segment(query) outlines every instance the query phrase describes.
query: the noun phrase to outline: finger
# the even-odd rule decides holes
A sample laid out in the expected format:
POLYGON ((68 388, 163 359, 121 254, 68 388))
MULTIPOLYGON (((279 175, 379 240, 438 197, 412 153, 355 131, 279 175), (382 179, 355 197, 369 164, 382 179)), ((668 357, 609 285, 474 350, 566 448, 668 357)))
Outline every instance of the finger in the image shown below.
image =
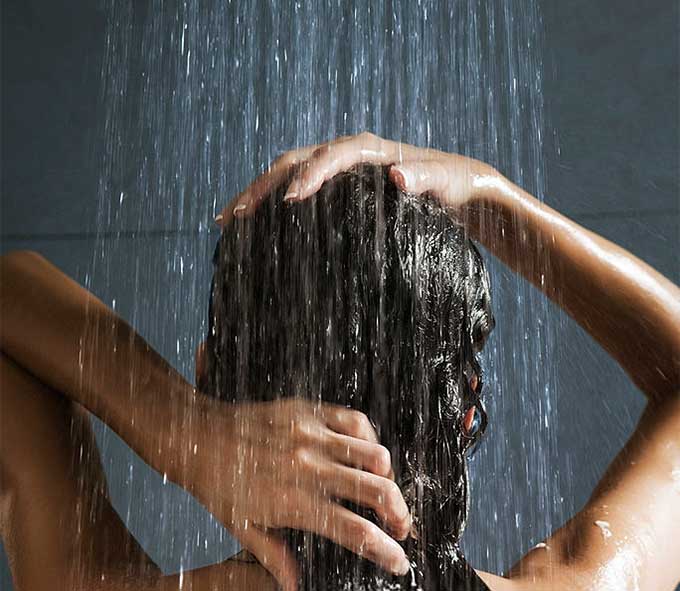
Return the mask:
POLYGON ((378 476, 389 478, 394 478, 391 462, 391 455, 388 449, 380 444, 331 431, 324 439, 323 446, 325 453, 331 458, 337 462, 373 473, 378 476))
POLYGON ((373 509, 386 527, 396 538, 402 540, 406 538, 410 529, 410 514, 400 489, 394 481, 364 471, 335 464, 316 456, 312 461, 315 465, 311 467, 316 477, 316 481, 323 483, 324 494, 339 499, 352 501, 364 507, 373 509))
POLYGON ((388 175, 398 188, 405 192, 418 195, 426 192, 430 192, 439 197, 447 197, 450 189, 450 181, 449 168, 438 160, 420 160, 418 161, 405 161, 390 167, 388 175))
POLYGON ((321 499, 314 499, 309 510, 297 511, 292 517, 292 522, 287 526, 297 529, 314 532, 377 564, 388 571, 397 574, 404 575, 409 569, 408 560, 401 546, 378 526, 332 501, 321 499))
POLYGON ((390 164, 400 161, 406 156, 412 158, 419 154, 425 157, 427 150, 422 149, 384 139, 369 133, 361 134, 323 145, 314 150, 310 156, 305 170, 301 172, 300 176, 292 181, 284 198, 289 201, 299 201, 305 199, 319 190, 322 184, 340 172, 344 171, 359 163, 390 164))
POLYGON ((275 160, 266 171, 258 177, 243 191, 238 195, 216 216, 215 221, 223 228, 231 222, 234 217, 247 217, 254 212, 261 201, 265 199, 268 194, 284 182, 294 167, 304 160, 318 148, 318 144, 314 144, 286 152, 275 160))
POLYGON ((248 527, 239 528, 233 532, 243 547, 256 557, 260 564, 273 576, 284 591, 297 591, 298 571, 297 564, 292 552, 280 537, 270 532, 263 530, 256 526, 252 525, 248 527))
POLYGON ((379 442, 378 436, 370 420, 364 413, 338 405, 324 405, 322 410, 323 416, 327 426, 334 431, 354 437, 375 443, 379 442))

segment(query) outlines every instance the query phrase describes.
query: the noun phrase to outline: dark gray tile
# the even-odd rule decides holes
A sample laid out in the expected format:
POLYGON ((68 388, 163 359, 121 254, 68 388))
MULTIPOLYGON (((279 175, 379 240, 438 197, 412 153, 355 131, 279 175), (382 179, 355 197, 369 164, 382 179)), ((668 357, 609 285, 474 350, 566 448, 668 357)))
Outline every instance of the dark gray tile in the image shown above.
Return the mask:
POLYGON ((7 556, 1 539, 0 542, 0 588, 3 591, 12 591, 13 585, 12 578, 7 556))
POLYGON ((678 12, 678 4, 657 0, 643 4, 629 0, 615 4, 601 2, 544 2, 546 82, 544 86, 548 133, 554 132, 555 138, 546 147, 549 200, 571 213, 642 210, 673 211, 678 215, 680 184, 678 156, 680 148, 679 105, 678 12))
POLYGON ((58 232, 70 229, 81 231, 92 226, 95 218, 99 163, 95 152, 100 114, 98 107, 104 34, 104 14, 96 9, 96 3, 81 3, 76 9, 72 3, 62 1, 48 2, 32 0, 3 2, 2 37, 2 176, 1 180, 2 210, 0 225, 1 233, 58 232))
MULTIPOLYGON (((269 160, 272 138, 262 136, 262 145, 238 147, 242 131, 234 117, 229 119, 224 133, 228 140, 218 153, 207 155, 199 150, 167 155, 160 162, 184 167, 176 183, 172 171, 165 171, 163 186, 149 188, 137 182, 145 150, 134 159, 129 171, 119 171, 100 208, 99 180, 103 162, 101 126, 107 109, 99 102, 101 61, 104 50, 104 14, 92 7, 78 12, 78 21, 72 20, 71 4, 36 1, 31 3, 9 2, 3 20, 3 156, 1 232, 5 235, 93 231, 102 208, 101 223, 125 230, 191 228, 210 223, 214 200, 221 207, 269 160), (212 170, 212 183, 206 180, 209 159, 227 158, 212 170), (125 205, 116 207, 121 191, 125 194, 125 205), (108 205, 113 206, 114 218, 107 217, 108 205), (221 175, 219 191, 211 188, 221 175), (239 154, 247 147, 253 154, 239 154)), ((677 212, 680 183, 677 161, 680 138, 678 99, 677 4, 655 0, 644 5, 626 0, 612 9, 608 2, 541 2, 545 26, 544 42, 546 125, 545 159, 548 201, 573 214, 612 211, 650 211, 677 212)), ((130 144, 141 134, 133 87, 126 98, 132 105, 120 130, 130 144)), ((166 151, 181 147, 176 145, 199 139, 177 127, 174 119, 164 128, 149 127, 146 132, 178 134, 166 151)), ((386 133, 399 135, 399 119, 386 111, 386 133)), ((445 122, 450 104, 438 102, 443 115, 431 114, 436 123, 445 122)), ((205 130, 212 128, 198 109, 195 123, 205 130)), ((262 112, 261 120, 276 121, 276 112, 262 112)), ((448 143, 450 132, 434 140, 448 143)), ((231 97, 235 114, 240 99, 231 97)), ((147 138, 144 149, 151 150, 154 143, 147 138)), ((155 171, 146 171, 147 179, 154 179, 155 171)), ((142 75, 133 68, 130 76, 142 75)), ((263 103, 263 110, 275 108, 263 103)), ((143 21, 143 10, 136 18, 143 21)))

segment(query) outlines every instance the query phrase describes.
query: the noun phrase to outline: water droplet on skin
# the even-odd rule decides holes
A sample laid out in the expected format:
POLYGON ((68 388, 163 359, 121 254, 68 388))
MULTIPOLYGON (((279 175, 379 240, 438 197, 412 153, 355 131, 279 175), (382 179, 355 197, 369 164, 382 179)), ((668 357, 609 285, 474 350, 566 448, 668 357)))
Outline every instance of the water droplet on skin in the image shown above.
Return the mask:
POLYGON ((680 467, 672 470, 671 475, 672 481, 673 479, 674 487, 675 491, 680 494, 680 467))
POLYGON ((601 531, 604 538, 607 539, 611 537, 612 535, 609 522, 602 520, 596 520, 594 523, 601 531))

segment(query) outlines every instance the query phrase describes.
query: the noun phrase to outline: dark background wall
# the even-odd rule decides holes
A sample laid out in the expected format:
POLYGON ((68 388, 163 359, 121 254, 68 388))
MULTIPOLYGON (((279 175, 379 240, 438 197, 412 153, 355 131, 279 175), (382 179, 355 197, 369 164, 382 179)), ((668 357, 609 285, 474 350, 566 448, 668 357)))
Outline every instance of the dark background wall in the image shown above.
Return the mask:
MULTIPOLYGON (((547 202, 580 223, 627 248, 678 283, 679 278, 679 174, 678 3, 659 0, 643 3, 628 0, 574 0, 567 2, 541 2, 545 28, 545 78, 547 202)), ((0 235, 2 251, 20 248, 36 249, 82 283, 92 262, 95 237, 99 172, 96 147, 102 111, 99 99, 105 21, 103 11, 93 2, 2 0, 2 170, 0 235)), ((569 482, 569 511, 580 508, 613 454, 630 432, 642 405, 641 397, 607 356, 572 322, 564 318, 557 356, 560 393, 568 396, 560 407, 560 440, 570 446, 569 482), (592 438, 569 437, 569 425, 580 421, 592 426, 592 438)), ((172 565, 182 556, 183 546, 167 549, 168 540, 184 539, 210 526, 210 518, 183 498, 180 491, 170 491, 167 503, 179 503, 175 518, 160 525, 158 515, 135 510, 129 518, 131 529, 155 555, 172 565)), ((141 506, 143 491, 129 491, 128 463, 143 471, 143 466, 113 437, 100 438, 112 480, 112 495, 121 507, 141 506)), ((120 241, 119 249, 144 250, 149 261, 167 245, 167 236, 151 230, 120 241)), ((125 285, 123 278, 120 286, 93 286, 108 304, 117 298, 124 311, 125 285)), ((162 273, 150 268, 141 288, 160 283, 162 273)), ((12 588, 5 563, 0 568, 0 589, 12 588)), ((523 550, 536 541, 526 532, 523 550)), ((123 277, 130 270, 121 268, 111 273, 123 277)), ((208 555, 196 557, 195 564, 208 561, 208 555)), ((173 359, 173 347, 163 352, 173 359)), ((483 524, 476 531, 485 534, 483 524)))

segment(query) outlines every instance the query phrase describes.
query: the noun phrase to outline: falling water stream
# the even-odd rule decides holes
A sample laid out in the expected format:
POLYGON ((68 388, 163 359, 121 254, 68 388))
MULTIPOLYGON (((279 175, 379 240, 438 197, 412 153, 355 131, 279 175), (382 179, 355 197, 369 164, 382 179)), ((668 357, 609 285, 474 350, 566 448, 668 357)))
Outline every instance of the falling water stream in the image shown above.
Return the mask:
MULTIPOLYGON (((193 380, 194 350, 205 334, 212 251, 219 234, 212 217, 284 150, 366 130, 390 139, 460 153, 488 162, 539 198, 543 199, 545 127, 542 98, 542 23, 536 0, 479 0, 370 2, 329 0, 320 2, 266 0, 186 2, 107 0, 106 52, 102 75, 103 118, 97 242, 87 285, 97 291, 188 379, 193 380)), ((471 461, 471 514, 461 547, 472 566, 493 572, 503 572, 536 543, 560 526, 573 508, 564 504, 555 446, 557 385, 554 355, 561 321, 545 298, 487 254, 497 326, 484 352, 489 428, 485 442, 471 461)), ((96 425, 114 504, 149 554, 168 574, 208 564, 232 555, 235 546, 228 533, 201 506, 166 479, 148 470, 108 429, 96 425)))

